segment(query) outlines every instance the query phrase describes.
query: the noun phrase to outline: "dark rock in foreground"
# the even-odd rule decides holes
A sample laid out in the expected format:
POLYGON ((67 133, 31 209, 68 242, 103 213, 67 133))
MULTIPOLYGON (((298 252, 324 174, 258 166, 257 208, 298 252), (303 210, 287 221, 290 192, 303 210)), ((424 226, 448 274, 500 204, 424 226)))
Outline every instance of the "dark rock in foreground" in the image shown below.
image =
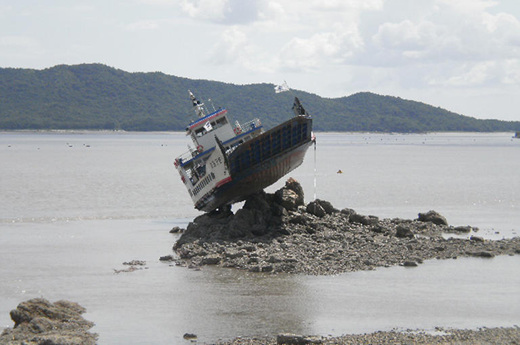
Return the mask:
POLYGON ((53 303, 41 298, 36 298, 20 303, 17 308, 11 311, 10 315, 15 324, 13 329, 8 328, 4 330, 0 336, 0 344, 34 344, 57 345, 85 345, 96 344, 97 335, 87 331, 94 326, 94 323, 86 320, 80 315, 87 310, 77 303, 66 301, 58 301, 53 303))
POLYGON ((446 219, 433 210, 420 215, 417 220, 393 219, 380 219, 374 216, 357 214, 353 209, 336 210, 329 202, 319 199, 304 206, 303 201, 303 190, 296 180, 289 179, 284 187, 273 194, 259 193, 248 198, 243 207, 234 214, 229 211, 201 215, 191 222, 175 245, 174 250, 178 256, 175 260, 177 264, 194 268, 206 265, 237 268, 257 272, 318 274, 332 274, 400 265, 411 267, 433 258, 444 259, 468 256, 491 258, 496 255, 512 255, 520 253, 520 238, 496 241, 487 240, 474 236, 470 239, 444 238, 443 233, 466 233, 476 229, 469 227, 454 227, 447 225, 446 219))

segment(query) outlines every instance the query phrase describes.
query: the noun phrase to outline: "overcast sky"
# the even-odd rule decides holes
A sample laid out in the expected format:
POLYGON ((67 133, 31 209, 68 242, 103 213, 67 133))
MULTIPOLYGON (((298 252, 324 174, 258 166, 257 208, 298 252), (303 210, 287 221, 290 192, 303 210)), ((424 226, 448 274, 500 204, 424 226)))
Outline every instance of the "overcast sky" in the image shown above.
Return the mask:
POLYGON ((59 64, 101 63, 130 72, 158 71, 181 77, 222 81, 236 84, 267 83, 281 84, 285 80, 291 88, 307 91, 326 97, 340 97, 363 91, 421 101, 469 116, 520 121, 520 0, 44 0, 0 0, 0 67, 47 68, 59 64))

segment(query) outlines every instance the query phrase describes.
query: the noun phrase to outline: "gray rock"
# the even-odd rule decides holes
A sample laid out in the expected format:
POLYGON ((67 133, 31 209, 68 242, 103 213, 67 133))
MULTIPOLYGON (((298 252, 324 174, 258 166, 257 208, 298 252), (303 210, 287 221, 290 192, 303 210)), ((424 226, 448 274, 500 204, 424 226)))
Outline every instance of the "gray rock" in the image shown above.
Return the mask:
POLYGON ((296 205, 299 206, 304 205, 304 191, 300 183, 291 177, 286 181, 285 188, 286 188, 291 190, 295 192, 297 195, 296 205))
POLYGON ((184 230, 183 229, 177 226, 174 227, 168 232, 173 234, 182 233, 184 230))
POLYGON ((431 210, 425 213, 419 213, 418 216, 418 220, 422 222, 431 222, 438 225, 448 225, 447 219, 435 211, 431 210))
POLYGON ((340 212, 348 218, 353 214, 357 213, 356 212, 355 210, 349 208, 345 208, 340 211, 340 212))
POLYGON ((463 233, 467 233, 471 232, 472 228, 471 226, 458 226, 453 228, 455 232, 463 233))
POLYGON ((476 252, 472 253, 473 256, 477 257, 488 258, 492 258, 496 256, 492 253, 488 251, 478 251, 480 252, 476 252))
POLYGON ((52 303, 45 299, 41 298, 36 298, 21 303, 13 310, 9 313, 15 324, 13 329, 5 329, 0 336, 0 344, 37 344, 56 345, 61 344, 80 345, 92 345, 96 343, 97 335, 88 331, 93 327, 95 323, 85 320, 81 315, 87 310, 76 303, 68 301, 59 301, 52 303))
POLYGON ((329 202, 324 200, 318 199, 316 199, 316 201, 324 210, 327 214, 331 214, 339 212, 339 210, 333 207, 333 205, 329 202))
POLYGON ((402 225, 398 225, 396 228, 396 237, 403 238, 412 238, 414 237, 414 233, 411 231, 409 227, 402 225))
POLYGON ((317 217, 321 218, 325 216, 327 214, 326 213, 323 207, 316 201, 312 201, 314 202, 311 202, 307 205, 306 210, 309 213, 317 217))
POLYGON ((277 200, 280 204, 282 206, 287 210, 289 210, 293 211, 297 210, 298 204, 297 205, 298 195, 293 190, 282 188, 275 193, 277 200))
POLYGON ((349 217, 350 222, 365 225, 376 225, 379 221, 378 217, 374 216, 369 216, 361 215, 356 213, 352 213, 349 217))
POLYGON ((416 267, 419 265, 414 261, 405 261, 403 264, 404 267, 416 267))

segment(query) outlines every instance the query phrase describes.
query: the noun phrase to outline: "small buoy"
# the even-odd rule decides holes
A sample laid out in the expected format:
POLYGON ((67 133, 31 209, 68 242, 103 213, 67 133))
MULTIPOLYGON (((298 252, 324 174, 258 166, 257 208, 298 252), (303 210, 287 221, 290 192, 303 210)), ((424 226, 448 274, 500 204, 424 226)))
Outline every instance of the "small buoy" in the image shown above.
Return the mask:
POLYGON ((343 173, 341 169, 337 171, 337 174, 342 174, 343 173))

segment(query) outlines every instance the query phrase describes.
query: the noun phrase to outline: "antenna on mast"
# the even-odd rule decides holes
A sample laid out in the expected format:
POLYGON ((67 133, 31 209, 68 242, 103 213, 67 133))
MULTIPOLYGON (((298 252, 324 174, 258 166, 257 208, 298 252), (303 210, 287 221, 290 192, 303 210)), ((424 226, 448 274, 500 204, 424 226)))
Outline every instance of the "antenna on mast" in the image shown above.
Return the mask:
POLYGON ((199 118, 206 116, 206 112, 204 108, 204 103, 201 103, 193 94, 190 90, 188 90, 192 104, 194 108, 195 112, 199 118))

